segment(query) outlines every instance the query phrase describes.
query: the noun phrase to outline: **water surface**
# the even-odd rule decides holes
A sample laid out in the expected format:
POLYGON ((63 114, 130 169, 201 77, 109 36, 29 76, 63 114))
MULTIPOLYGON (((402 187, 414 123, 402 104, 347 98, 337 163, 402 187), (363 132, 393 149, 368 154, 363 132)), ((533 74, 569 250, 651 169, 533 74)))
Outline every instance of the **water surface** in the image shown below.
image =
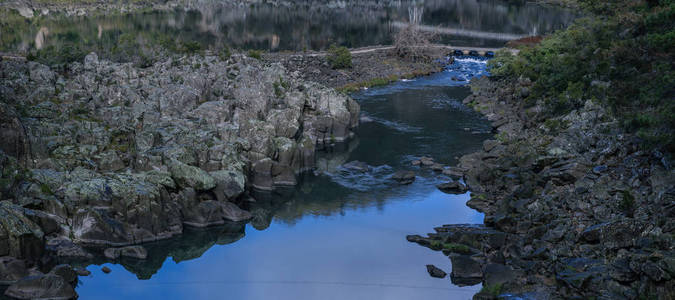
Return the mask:
POLYGON ((164 48, 180 47, 184 43, 196 42, 203 48, 221 48, 225 46, 236 48, 276 51, 287 50, 322 50, 333 44, 351 47, 359 47, 392 43, 392 35, 396 32, 397 24, 410 22, 414 15, 419 16, 419 24, 447 30, 455 30, 453 34, 441 34, 437 42, 460 46, 500 47, 507 42, 500 35, 536 35, 550 32, 568 25, 574 18, 576 14, 562 8, 542 6, 524 1, 470 0, 431 0, 427 1, 362 1, 373 5, 357 5, 351 2, 335 2, 331 5, 321 4, 315 1, 300 2, 296 5, 279 5, 260 3, 247 5, 216 1, 196 1, 186 9, 124 13, 97 13, 87 16, 65 16, 57 14, 36 17, 30 20, 20 17, 17 12, 2 17, 6 20, 0 21, 0 51, 12 51, 27 52, 50 47, 62 48, 70 46, 88 51, 94 50, 114 57, 127 55, 125 48, 143 48, 154 44, 164 48), (499 35, 490 37, 477 36, 475 32, 499 35))
POLYGON ((459 156, 479 149, 483 140, 489 137, 490 126, 481 116, 462 105, 461 100, 470 93, 462 79, 485 74, 485 61, 474 59, 460 59, 443 72, 429 76, 362 91, 352 95, 361 105, 365 120, 358 129, 357 137, 348 144, 320 154, 318 170, 313 174, 306 174, 298 187, 278 193, 259 193, 254 195, 257 201, 249 208, 255 217, 249 224, 234 224, 206 229, 190 229, 178 238, 146 245, 150 253, 148 261, 124 260, 120 263, 103 263, 114 271, 103 274, 99 265, 89 265, 92 276, 82 278, 77 291, 83 299, 145 299, 149 297, 167 299, 427 299, 439 297, 446 299, 470 299, 482 286, 456 286, 449 278, 438 279, 428 276, 425 265, 434 264, 450 273, 452 264, 445 255, 406 241, 406 234, 426 234, 435 226, 450 223, 482 223, 483 215, 465 206, 470 195, 451 195, 440 192, 434 185, 449 179, 427 169, 411 166, 410 161, 424 154, 446 164, 454 164, 459 156), (397 170, 414 170, 418 176, 413 185, 401 186, 388 179, 397 170), (365 173, 347 170, 339 165, 358 159, 372 167, 365 173))

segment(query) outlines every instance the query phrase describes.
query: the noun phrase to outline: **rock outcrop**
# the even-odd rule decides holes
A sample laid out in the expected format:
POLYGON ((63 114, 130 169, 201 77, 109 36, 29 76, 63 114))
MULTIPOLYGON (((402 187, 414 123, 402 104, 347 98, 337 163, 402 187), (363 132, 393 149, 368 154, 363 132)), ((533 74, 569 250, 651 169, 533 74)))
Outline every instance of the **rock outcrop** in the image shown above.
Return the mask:
MULTIPOLYGON (((315 167, 315 151, 329 144, 349 139, 358 123, 359 107, 351 98, 320 85, 302 80, 297 73, 289 73, 279 64, 266 64, 242 55, 234 55, 227 59, 209 55, 197 55, 164 60, 146 68, 100 60, 93 53, 86 56, 84 62, 67 65, 67 72, 58 72, 36 62, 0 61, 0 139, 0 172, 0 205, 0 255, 35 261, 39 260, 44 254, 83 258, 92 256, 81 245, 111 246, 108 256, 145 258, 144 253, 136 248, 116 248, 124 246, 169 238, 182 232, 185 224, 200 227, 248 220, 253 216, 243 209, 242 195, 250 188, 270 190, 276 187, 296 184, 296 174, 315 167)), ((59 279, 46 273, 21 284, 24 295, 14 288, 7 291, 14 297, 61 297, 71 291, 42 291, 45 286, 60 286, 59 279)))

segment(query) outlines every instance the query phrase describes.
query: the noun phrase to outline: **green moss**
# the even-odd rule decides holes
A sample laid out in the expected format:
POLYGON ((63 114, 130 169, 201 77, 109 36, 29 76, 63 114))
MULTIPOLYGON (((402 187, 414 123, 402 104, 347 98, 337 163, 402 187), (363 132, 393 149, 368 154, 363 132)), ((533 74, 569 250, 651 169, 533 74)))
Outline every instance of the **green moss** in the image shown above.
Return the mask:
POLYGON ((443 244, 443 249, 445 249, 449 251, 450 252, 462 254, 469 254, 471 253, 471 249, 467 246, 462 244, 452 243, 447 243, 443 244))
POLYGON ((504 286, 500 283, 492 285, 484 285, 481 290, 482 293, 487 293, 495 297, 499 296, 501 294, 503 287, 504 286))

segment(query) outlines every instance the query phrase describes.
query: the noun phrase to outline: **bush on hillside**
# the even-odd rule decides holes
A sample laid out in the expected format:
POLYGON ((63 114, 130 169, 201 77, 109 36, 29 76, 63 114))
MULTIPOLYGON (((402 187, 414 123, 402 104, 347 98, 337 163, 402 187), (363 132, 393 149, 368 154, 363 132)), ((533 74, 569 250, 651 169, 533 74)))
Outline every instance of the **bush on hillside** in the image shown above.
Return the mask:
POLYGON ((498 77, 518 78, 527 77, 533 81, 532 91, 526 100, 531 103, 539 99, 545 103, 548 116, 559 115, 581 107, 589 99, 606 105, 623 124, 626 131, 636 133, 649 144, 671 152, 675 151, 675 94, 675 73, 673 67, 675 24, 675 1, 663 0, 656 5, 645 2, 620 1, 613 3, 586 0, 580 2, 597 16, 579 19, 567 29, 559 31, 546 38, 538 46, 521 48, 519 55, 502 52, 490 64, 492 74, 498 77))
POLYGON ((335 45, 331 45, 328 51, 328 56, 327 58, 329 63, 333 69, 343 69, 352 67, 352 57, 350 52, 345 46, 338 47, 335 45))

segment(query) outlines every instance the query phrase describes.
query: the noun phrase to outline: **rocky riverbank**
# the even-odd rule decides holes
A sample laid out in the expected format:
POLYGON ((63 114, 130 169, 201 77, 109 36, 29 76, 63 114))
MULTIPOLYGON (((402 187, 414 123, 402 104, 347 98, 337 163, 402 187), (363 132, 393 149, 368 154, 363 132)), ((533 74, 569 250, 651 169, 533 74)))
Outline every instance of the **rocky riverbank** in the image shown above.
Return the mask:
POLYGON ((356 90, 360 88, 386 84, 400 79, 416 77, 442 71, 446 63, 445 58, 449 50, 442 48, 431 48, 427 50, 427 57, 434 58, 426 61, 413 61, 399 57, 390 46, 380 46, 355 49, 351 49, 353 67, 344 69, 333 69, 328 61, 326 52, 288 53, 268 53, 263 56, 266 61, 282 63, 288 70, 298 71, 305 80, 317 82, 347 92, 356 90))
POLYGON ((517 294, 534 299, 673 299, 675 295, 675 251, 673 241, 675 226, 675 178, 670 159, 664 153, 646 148, 638 137, 624 133, 615 119, 601 106, 590 100, 581 108, 559 117, 538 122, 543 103, 527 106, 522 99, 528 96, 531 83, 525 78, 515 81, 481 78, 471 82, 473 94, 465 99, 464 103, 485 114, 497 132, 496 139, 485 141, 483 151, 462 157, 457 169, 464 171, 463 178, 473 195, 467 205, 485 213, 484 225, 444 225, 425 237, 408 235, 408 240, 443 252, 451 257, 453 267, 451 278, 456 285, 483 283, 484 289, 473 299, 493 299, 500 295, 517 294))
POLYGON ((54 273, 53 263, 61 259, 92 257, 86 246, 106 247, 105 256, 115 259, 121 256, 144 258, 148 254, 141 248, 117 247, 164 239, 180 234, 186 225, 199 227, 248 220, 252 214, 240 208, 249 198, 246 191, 252 188, 270 190, 276 187, 296 184, 296 173, 315 167, 315 151, 325 145, 349 139, 358 123, 359 107, 351 98, 318 84, 303 80, 297 72, 289 72, 281 64, 267 63, 239 54, 229 57, 198 55, 170 58, 146 68, 100 60, 92 52, 81 63, 76 62, 57 72, 40 63, 18 60, 0 61, 1 101, 0 135, 1 139, 0 166, 2 171, 0 213, 0 284, 11 284, 6 295, 22 298, 74 296, 71 277, 54 273))

